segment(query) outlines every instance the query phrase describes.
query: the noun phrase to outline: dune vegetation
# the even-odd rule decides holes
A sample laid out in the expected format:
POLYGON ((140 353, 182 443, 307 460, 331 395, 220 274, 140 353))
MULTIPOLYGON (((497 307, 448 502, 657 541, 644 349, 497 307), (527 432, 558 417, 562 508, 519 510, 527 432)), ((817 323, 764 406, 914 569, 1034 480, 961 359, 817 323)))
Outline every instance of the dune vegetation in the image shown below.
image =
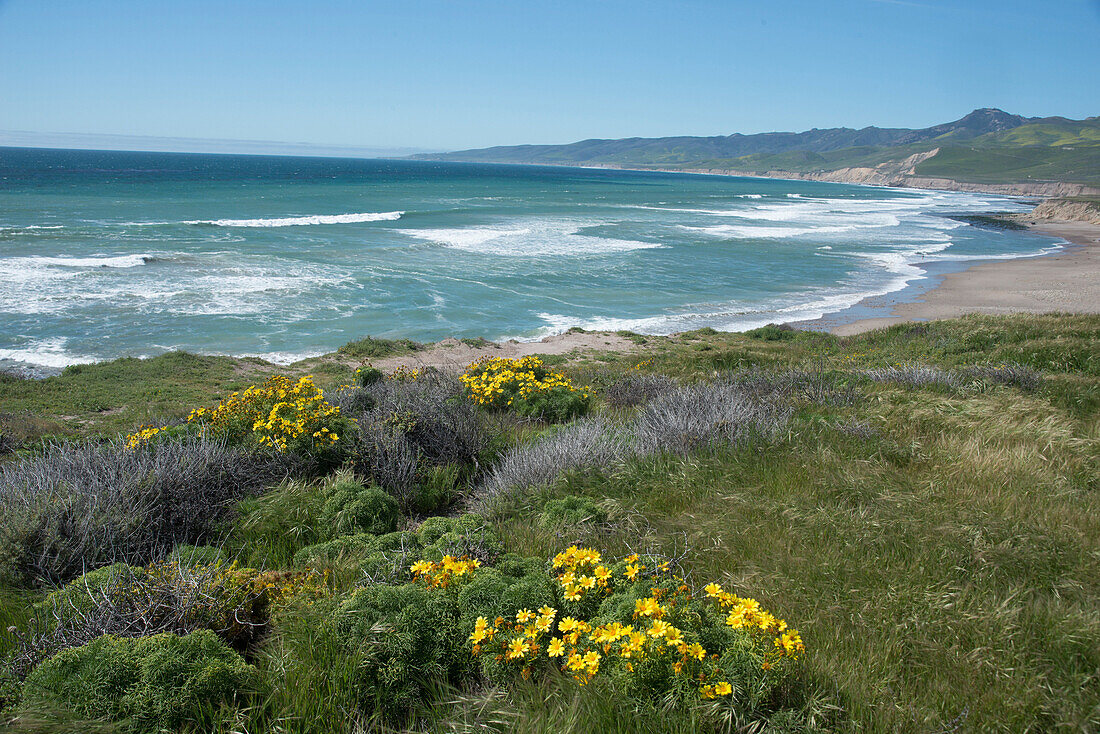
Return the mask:
POLYGON ((325 357, 282 368, 256 360, 176 354, 73 367, 44 381, 0 377, 0 728, 17 732, 679 731, 802 732, 1090 731, 1100 723, 1100 316, 1020 315, 907 324, 846 338, 770 325, 741 335, 702 330, 662 338, 630 334, 632 351, 477 361, 463 373, 383 366, 387 355, 416 356, 426 345, 365 338, 325 357))

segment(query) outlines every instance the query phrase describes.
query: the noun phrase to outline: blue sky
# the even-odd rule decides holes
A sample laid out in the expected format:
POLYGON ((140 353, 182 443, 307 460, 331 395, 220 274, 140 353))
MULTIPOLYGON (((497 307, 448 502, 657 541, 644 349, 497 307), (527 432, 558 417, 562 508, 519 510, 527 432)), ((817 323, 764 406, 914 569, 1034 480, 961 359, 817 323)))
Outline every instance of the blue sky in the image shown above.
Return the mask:
POLYGON ((308 142, 315 144, 450 149, 498 144, 566 142, 591 137, 723 134, 838 126, 924 126, 955 119, 976 107, 996 106, 1018 114, 1081 117, 1100 114, 1100 0, 665 0, 295 0, 0 0, 0 130, 308 142))

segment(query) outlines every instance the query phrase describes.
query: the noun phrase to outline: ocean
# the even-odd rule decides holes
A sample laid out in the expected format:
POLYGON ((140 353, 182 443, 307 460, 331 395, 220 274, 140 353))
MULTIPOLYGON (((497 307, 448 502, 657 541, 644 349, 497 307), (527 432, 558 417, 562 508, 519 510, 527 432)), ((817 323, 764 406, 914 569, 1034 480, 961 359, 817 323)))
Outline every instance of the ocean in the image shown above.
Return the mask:
POLYGON ((994 195, 894 189, 801 181, 611 170, 380 160, 51 150, 0 148, 0 365, 65 365, 181 349, 208 354, 257 355, 280 363, 319 354, 361 337, 535 339, 576 327, 662 334, 704 327, 730 331, 813 318, 844 309, 869 296, 897 292, 925 275, 920 263, 1030 257, 1055 250, 1063 243, 1034 233, 978 228, 948 216, 994 210, 1026 211, 1026 203, 994 195))

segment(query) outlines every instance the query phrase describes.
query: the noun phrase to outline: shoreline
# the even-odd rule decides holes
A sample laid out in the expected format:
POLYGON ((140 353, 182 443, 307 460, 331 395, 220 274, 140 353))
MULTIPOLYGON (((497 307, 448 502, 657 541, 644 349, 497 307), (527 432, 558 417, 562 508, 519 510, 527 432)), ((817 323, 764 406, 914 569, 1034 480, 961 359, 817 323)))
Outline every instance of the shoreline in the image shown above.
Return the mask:
POLYGON ((828 331, 836 336, 847 336, 897 324, 956 318, 968 314, 1060 313, 1100 314, 1100 225, 1074 221, 1030 222, 1024 224, 1029 231, 1064 240, 1069 244, 1056 253, 1005 260, 978 260, 966 263, 954 262, 916 263, 927 274, 900 291, 864 299, 854 306, 811 320, 791 323, 797 328, 828 331))

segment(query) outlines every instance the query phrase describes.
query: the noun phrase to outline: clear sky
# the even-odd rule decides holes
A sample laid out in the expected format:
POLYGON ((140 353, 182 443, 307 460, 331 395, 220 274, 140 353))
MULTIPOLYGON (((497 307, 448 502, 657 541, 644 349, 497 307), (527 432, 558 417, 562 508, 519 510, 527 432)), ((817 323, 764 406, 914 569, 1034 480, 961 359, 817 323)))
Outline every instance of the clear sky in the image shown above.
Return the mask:
POLYGON ((703 135, 865 125, 920 127, 959 118, 973 108, 990 106, 1025 115, 1084 117, 1100 114, 1100 0, 373 0, 0 0, 0 130, 308 142, 327 145, 394 146, 446 149, 529 142, 554 143, 596 137, 703 135))

